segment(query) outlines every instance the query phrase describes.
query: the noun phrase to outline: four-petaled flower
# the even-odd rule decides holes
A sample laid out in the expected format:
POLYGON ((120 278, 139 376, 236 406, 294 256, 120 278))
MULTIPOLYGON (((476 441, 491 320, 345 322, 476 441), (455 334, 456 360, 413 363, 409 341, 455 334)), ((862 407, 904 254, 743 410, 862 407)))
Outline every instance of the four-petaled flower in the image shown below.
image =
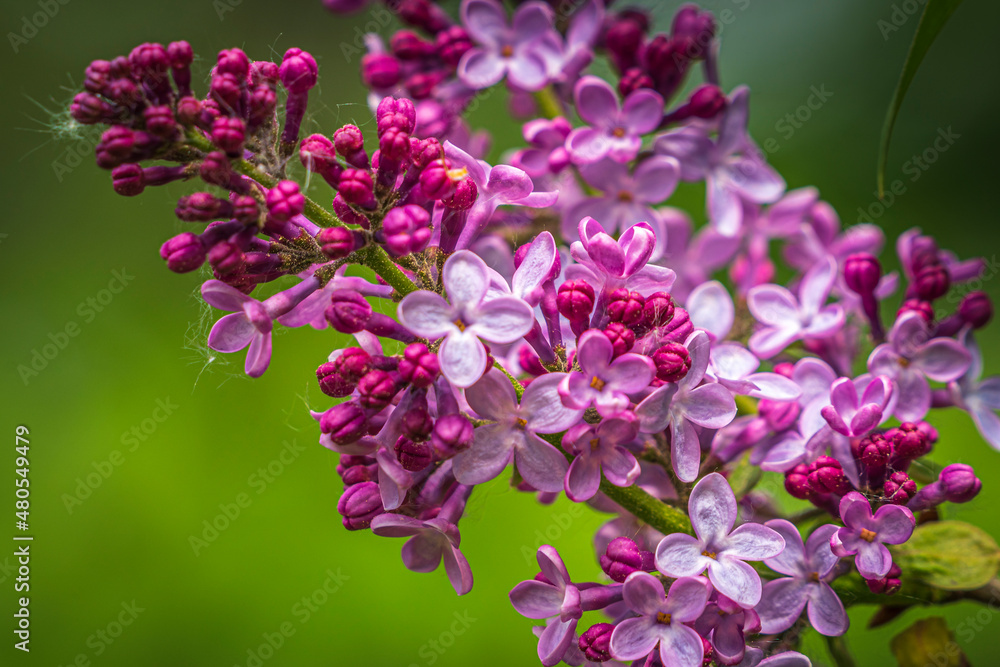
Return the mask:
POLYGON ((886 576, 892 565, 892 556, 885 544, 901 544, 907 541, 913 533, 915 522, 912 512, 904 507, 892 504, 883 505, 873 515, 869 501, 861 494, 855 491, 845 495, 840 502, 839 510, 844 526, 831 535, 830 542, 833 553, 840 557, 855 555, 855 565, 862 576, 867 579, 880 579, 886 576))
POLYGON ((866 374, 854 379, 840 378, 833 383, 830 392, 830 404, 821 408, 821 415, 835 432, 847 437, 860 438, 866 435, 887 416, 887 407, 893 397, 893 386, 889 378, 882 376, 873 377, 866 374))
POLYGON ((949 385, 949 391, 956 405, 964 409, 969 413, 981 435, 994 448, 1000 450, 1000 418, 995 412, 1000 409, 1000 377, 994 376, 982 380, 983 365, 981 353, 971 330, 966 330, 962 335, 961 341, 970 355, 970 366, 963 376, 949 385))
POLYGON ((646 88, 639 88, 630 93, 621 105, 615 91, 607 82, 597 76, 584 76, 577 83, 574 90, 577 111, 588 126, 574 129, 567 138, 566 147, 574 162, 581 164, 593 163, 605 157, 624 163, 636 157, 641 146, 642 136, 656 129, 663 118, 663 99, 658 93, 646 88))
POLYGON ((526 3, 517 8, 509 25, 505 9, 501 4, 492 0, 464 0, 460 10, 463 25, 467 33, 480 46, 471 48, 463 55, 458 67, 458 76, 462 83, 474 90, 489 88, 505 77, 516 87, 529 91, 541 90, 549 80, 548 67, 542 48, 553 35, 553 13, 549 5, 536 1, 526 3))
POLYGON ((633 441, 638 433, 638 423, 628 412, 621 417, 602 420, 598 425, 579 423, 568 430, 562 439, 565 451, 576 455, 565 476, 565 488, 567 496, 575 502, 582 502, 590 499, 597 493, 601 480, 602 471, 610 483, 620 487, 630 486, 641 473, 640 466, 634 455, 622 446, 633 441))
POLYGON ((578 410, 584 410, 593 404, 603 417, 612 417, 627 410, 630 402, 629 395, 640 391, 648 386, 655 373, 655 366, 650 358, 639 354, 625 353, 615 359, 612 343, 602 331, 594 329, 583 332, 579 340, 576 358, 582 372, 572 372, 566 375, 558 389, 564 406, 578 410))

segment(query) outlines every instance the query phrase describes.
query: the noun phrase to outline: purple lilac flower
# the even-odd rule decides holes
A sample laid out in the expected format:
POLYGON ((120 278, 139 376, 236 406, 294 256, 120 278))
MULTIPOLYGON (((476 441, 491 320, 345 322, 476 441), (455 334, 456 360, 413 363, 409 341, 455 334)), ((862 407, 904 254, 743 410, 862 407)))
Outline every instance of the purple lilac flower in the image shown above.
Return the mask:
POLYGON ((694 626, 701 636, 709 639, 715 652, 716 660, 721 664, 737 664, 743 659, 746 648, 745 637, 757 634, 761 629, 761 621, 756 611, 752 609, 746 609, 717 591, 694 626))
POLYGON ((676 157, 681 164, 681 179, 687 181, 707 181, 707 205, 712 225, 722 234, 733 237, 739 231, 743 218, 743 200, 758 203, 770 203, 778 200, 784 192, 785 184, 782 178, 764 162, 761 152, 746 134, 749 92, 746 87, 739 87, 731 94, 727 108, 720 122, 717 138, 713 141, 702 126, 690 126, 661 135, 653 145, 658 154, 676 157))
POLYGON ((1000 419, 996 412, 1000 407, 1000 377, 994 376, 982 380, 983 365, 981 352, 971 330, 965 330, 959 338, 970 356, 970 365, 962 377, 949 384, 949 391, 955 404, 968 412, 983 438, 994 448, 1000 450, 1000 419))
POLYGON ((854 379, 840 378, 833 383, 830 392, 830 405, 824 406, 820 412, 832 430, 841 435, 852 438, 862 438, 887 417, 889 412, 886 408, 890 405, 893 393, 893 385, 888 377, 863 375, 854 379))
POLYGON ((489 0, 463 0, 460 11, 463 25, 469 35, 478 45, 465 52, 458 66, 458 77, 465 85, 474 90, 489 88, 506 77, 511 84, 524 90, 535 91, 544 87, 550 78, 545 56, 540 51, 540 46, 553 31, 553 11, 545 3, 534 1, 523 4, 516 10, 509 25, 506 12, 500 3, 489 0))
POLYGON ((644 87, 631 92, 620 105, 616 91, 606 81, 595 76, 584 76, 575 84, 574 95, 577 112, 589 126, 574 129, 567 138, 566 148, 575 163, 580 164, 594 163, 606 157, 617 162, 626 163, 635 158, 641 146, 642 136, 656 130, 663 117, 663 98, 657 93, 644 87))
POLYGON ((223 353, 235 352, 249 346, 245 364, 245 372, 252 377, 260 377, 269 365, 271 353, 271 335, 274 320, 289 312, 320 287, 319 280, 311 276, 289 290, 279 293, 261 302, 219 280, 210 280, 203 284, 201 292, 206 302, 218 309, 233 312, 216 322, 207 338, 209 347, 223 353))
POLYGON ((664 591, 663 586, 657 578, 645 572, 637 572, 630 575, 624 585, 623 595, 626 604, 638 617, 626 619, 617 624, 611 636, 610 650, 613 657, 625 661, 642 659, 659 646, 659 656, 664 667, 700 667, 705 652, 699 633, 686 624, 696 621, 705 609, 710 589, 705 579, 694 577, 682 577, 673 582, 667 595, 664 591))
POLYGON ((534 179, 552 174, 557 174, 570 163, 569 155, 565 148, 565 141, 572 128, 568 120, 562 117, 557 117, 552 119, 538 118, 525 123, 523 127, 523 137, 532 147, 519 150, 510 159, 511 166, 521 169, 534 179))
POLYGON ((604 418, 613 417, 625 411, 630 403, 629 395, 645 389, 655 375, 655 365, 648 357, 632 353, 627 353, 615 358, 612 343, 602 331, 592 329, 583 333, 578 342, 576 359, 582 371, 567 373, 558 388, 562 404, 571 409, 584 410, 593 405, 604 418))
POLYGON ((728 336, 735 320, 735 308, 732 298, 726 288, 720 282, 712 280, 701 283, 691 291, 685 303, 687 311, 693 325, 697 328, 705 330, 713 341, 722 341, 728 336))
POLYGON ((868 368, 873 374, 886 376, 892 379, 896 401, 893 415, 901 421, 917 421, 923 418, 930 408, 932 395, 927 379, 942 382, 951 382, 957 380, 968 370, 971 360, 969 353, 959 342, 945 337, 932 338, 926 321, 918 313, 908 312, 900 316, 888 334, 888 341, 874 349, 868 360, 868 368))
POLYGON ((761 362, 755 355, 738 343, 724 343, 712 347, 708 377, 727 388, 734 393, 776 401, 792 401, 800 397, 801 391, 794 381, 777 373, 769 372, 756 372, 761 362))
POLYGON ((771 358, 794 341, 805 338, 821 338, 833 335, 845 324, 845 314, 840 304, 824 305, 837 276, 837 266, 835 261, 829 257, 817 264, 806 273, 798 289, 798 298, 781 285, 761 285, 750 290, 747 299, 748 307, 755 318, 764 325, 750 337, 749 348, 760 358, 771 358))
POLYGON ((694 331, 684 343, 691 358, 691 368, 678 383, 667 383, 656 389, 637 406, 636 414, 639 419, 641 431, 647 433, 661 432, 669 426, 671 437, 671 462, 676 475, 683 481, 691 482, 697 479, 700 461, 701 445, 695 425, 711 429, 719 429, 730 423, 736 415, 736 406, 731 392, 720 384, 710 383, 699 386, 705 376, 710 356, 710 343, 704 331, 694 331))
POLYGON ((628 419, 622 417, 606 419, 595 425, 581 422, 570 428, 563 437, 563 446, 566 451, 576 455, 567 472, 564 483, 567 496, 575 502, 583 502, 590 499, 597 493, 601 480, 602 472, 609 482, 620 487, 630 486, 640 474, 641 469, 634 455, 623 446, 634 441, 638 433, 638 422, 628 413, 623 413, 628 419))
POLYGON ((528 333, 533 325, 534 317, 531 307, 519 298, 508 296, 485 300, 489 284, 489 275, 484 261, 469 251, 459 251, 448 258, 443 267, 443 284, 451 303, 433 292, 421 290, 408 295, 399 303, 398 312, 400 322, 415 334, 430 339, 443 339, 438 353, 442 372, 456 387, 468 387, 475 383, 486 369, 487 355, 480 338, 497 343, 511 343, 528 333))
POLYGON ((493 369, 465 391, 466 399, 479 416, 497 422, 476 428, 473 445, 454 458, 454 471, 457 479, 464 484, 478 484, 496 478, 513 459, 521 476, 535 488, 542 491, 560 491, 563 487, 563 479, 567 469, 566 459, 555 447, 539 437, 537 433, 548 434, 562 432, 577 422, 582 414, 581 410, 563 406, 559 399, 558 387, 564 379, 565 374, 547 374, 535 380, 526 388, 519 405, 512 385, 501 371, 493 369))
POLYGON ((570 252, 577 264, 566 267, 565 276, 567 280, 585 280, 603 294, 621 287, 638 292, 644 296, 660 291, 669 291, 675 276, 673 271, 663 267, 647 264, 656 245, 656 236, 649 224, 640 222, 629 227, 616 242, 606 231, 599 222, 587 216, 579 224, 579 241, 572 243, 570 252))
POLYGON ((862 576, 867 579, 880 579, 886 576, 892 565, 892 557, 885 544, 902 544, 910 538, 915 526, 915 520, 911 510, 901 506, 890 504, 881 506, 873 515, 868 499, 856 491, 842 497, 839 508, 844 526, 829 538, 833 553, 840 557, 855 555, 855 565, 862 576))
POLYGON ((809 658, 802 654, 794 651, 787 651, 764 658, 764 654, 761 649, 754 647, 748 647, 744 659, 736 667, 812 667, 812 663, 809 658))
POLYGON ((456 524, 472 491, 472 487, 458 486, 452 493, 434 518, 424 521, 406 515, 387 513, 379 515, 372 520, 371 527, 374 534, 386 537, 409 537, 402 550, 404 565, 410 570, 416 572, 429 572, 435 570, 443 561, 448 578, 458 595, 464 595, 471 590, 473 583, 471 568, 459 548, 461 538, 456 524))
POLYGON ((677 273, 677 280, 671 290, 671 295, 680 302, 685 303, 696 288, 708 282, 712 274, 727 265, 738 249, 740 240, 737 236, 724 236, 709 226, 703 226, 692 239, 692 224, 688 215, 677 209, 669 207, 661 207, 658 211, 661 225, 667 236, 664 253, 658 262, 671 268, 677 273))
POLYGON ((804 545, 797 528, 791 522, 781 519, 774 519, 765 524, 780 534, 785 542, 785 550, 779 555, 764 561, 772 570, 788 576, 769 581, 764 585, 761 600, 756 609, 760 616, 762 633, 771 634, 782 632, 792 626, 805 609, 812 627, 821 634, 829 636, 840 636, 848 630, 849 622, 844 606, 837 595, 824 579, 831 573, 839 560, 830 547, 831 536, 839 530, 835 524, 826 524, 814 530, 804 545))
POLYGON ((684 577, 697 576, 707 569, 709 579, 716 590, 746 608, 754 607, 761 598, 761 580, 755 570, 743 561, 771 559, 781 553, 786 544, 780 534, 764 525, 756 523, 746 523, 733 530, 738 512, 736 498, 727 481, 719 473, 711 473, 698 482, 692 491, 688 503, 688 510, 697 538, 680 532, 668 535, 658 544, 656 551, 656 566, 661 573, 671 577, 684 577))

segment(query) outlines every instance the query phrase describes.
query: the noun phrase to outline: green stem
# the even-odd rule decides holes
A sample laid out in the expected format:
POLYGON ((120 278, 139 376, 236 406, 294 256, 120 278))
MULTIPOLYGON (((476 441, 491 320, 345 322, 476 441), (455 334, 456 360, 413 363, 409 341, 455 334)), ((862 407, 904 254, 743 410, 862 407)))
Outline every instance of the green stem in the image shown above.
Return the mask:
POLYGON ((534 93, 534 97, 542 113, 546 118, 551 119, 563 115, 562 105, 551 85, 540 90, 534 93))
POLYGON ((831 657, 837 667, 855 667, 856 663, 850 652, 844 637, 826 637, 827 647, 831 657))

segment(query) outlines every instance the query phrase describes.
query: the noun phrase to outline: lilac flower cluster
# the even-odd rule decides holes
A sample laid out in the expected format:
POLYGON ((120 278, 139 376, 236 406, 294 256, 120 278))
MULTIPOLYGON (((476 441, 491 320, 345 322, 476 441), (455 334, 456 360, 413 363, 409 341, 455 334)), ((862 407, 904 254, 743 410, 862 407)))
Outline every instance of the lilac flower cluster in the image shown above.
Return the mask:
MULTIPOLYGON (((810 664, 794 648, 803 616, 822 635, 841 636, 849 623, 833 580, 859 573, 873 594, 892 594, 906 578, 887 546, 907 542, 920 512, 932 520, 940 504, 969 502, 982 486, 970 466, 952 463, 921 488, 911 469, 940 439, 928 419, 934 408, 967 410, 986 441, 1000 450, 1000 377, 984 379, 974 333, 992 318, 992 304, 983 292, 966 292, 954 313, 940 314, 943 296, 982 273, 982 260, 960 260, 914 229, 896 243, 901 273, 884 273, 878 258, 886 239, 875 225, 841 228, 837 215, 812 187, 789 191, 747 133, 749 91, 741 86, 725 95, 718 79, 714 18, 690 4, 678 9, 669 32, 653 33, 648 14, 588 0, 562 15, 538 0, 521 3, 511 17, 497 0, 463 0, 457 20, 427 0, 406 0, 393 6, 405 26, 386 43, 372 34, 361 67, 374 124, 299 137, 318 67, 312 55, 292 47, 280 63, 251 60, 240 48, 220 52, 204 98, 191 90, 193 51, 186 42, 140 45, 126 57, 92 62, 70 112, 77 122, 108 125, 95 154, 122 196, 174 181, 199 179, 212 189, 181 196, 175 212, 181 222, 205 226, 167 239, 160 254, 175 273, 211 268, 200 294, 224 314, 209 333, 208 346, 224 354, 246 350, 246 374, 260 377, 270 364, 274 323, 351 334, 356 344, 335 350, 315 370, 324 401, 316 412, 321 445, 337 453, 344 490, 337 507, 346 529, 404 538, 403 564, 417 573, 443 568, 460 596, 474 586, 458 526, 474 489, 512 470, 511 484, 547 503, 561 494, 615 516, 596 535, 596 555, 608 580, 575 583, 551 546, 538 549, 539 575, 512 588, 510 600, 520 614, 545 623, 536 629, 541 664, 725 665, 810 664), (495 166, 482 160, 486 143, 461 118, 476 94, 503 82, 526 144, 495 166), (788 495, 815 504, 817 511, 789 516, 727 480, 742 466, 783 473, 788 495), (681 181, 705 183, 707 224, 695 229, 688 214, 664 205, 681 181), (609 61, 615 82, 586 73, 594 58, 609 61), (325 207, 305 195, 310 175, 332 201, 325 207), (795 275, 784 285, 774 283, 779 256, 795 275), (598 610, 609 620, 582 629, 583 612, 598 610), (704 83, 682 90, 699 67, 704 83), (809 523, 822 513, 833 523, 809 523)), ((357 10, 365 0, 331 0, 334 11, 357 10)))

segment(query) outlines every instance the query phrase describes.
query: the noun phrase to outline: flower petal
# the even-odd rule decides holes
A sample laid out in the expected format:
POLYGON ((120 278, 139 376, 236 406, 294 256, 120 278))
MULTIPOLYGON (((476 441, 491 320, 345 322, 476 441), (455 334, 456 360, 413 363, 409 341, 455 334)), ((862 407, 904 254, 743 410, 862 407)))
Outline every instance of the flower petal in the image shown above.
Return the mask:
POLYGON ((465 250, 460 250, 448 258, 443 267, 442 279, 446 291, 452 304, 458 308, 463 309, 468 306, 478 304, 486 294, 490 281, 485 262, 471 251, 465 250))
POLYGON ((566 458, 551 444, 532 434, 528 434, 524 439, 522 445, 515 449, 515 462, 519 473, 533 488, 547 492, 557 492, 563 489, 563 482, 568 466, 566 458))
POLYGON ((702 555, 702 543, 697 539, 689 535, 681 533, 674 533, 664 537, 658 544, 655 554, 655 562, 657 570, 669 577, 678 577, 695 576, 701 574, 706 568, 710 559, 702 555))
MULTIPOLYGON (((778 533, 784 541, 786 547, 777 555, 764 559, 764 563, 774 571, 794 577, 803 575, 806 553, 799 530, 789 521, 782 519, 774 519, 764 523, 767 527, 778 533)), ((828 549, 829 535, 826 539, 828 549)))
POLYGON ((497 297, 479 304, 471 315, 474 320, 469 326, 468 331, 488 341, 496 343, 511 343, 522 337, 530 331, 535 321, 532 309, 525 301, 513 296, 507 297, 497 297))
POLYGON ((462 388, 470 387, 482 376, 486 369, 487 356, 484 346, 475 335, 469 331, 463 332, 453 331, 441 344, 438 354, 442 373, 457 387, 462 388))
POLYGON ((455 456, 453 469, 456 479, 463 484, 479 484, 493 479, 500 474, 511 460, 517 435, 508 428, 498 424, 491 424, 475 429, 473 442, 470 448, 455 456))
POLYGON ((457 316, 456 310, 439 295, 430 291, 420 290, 407 295, 400 303, 398 307, 398 316, 400 323, 418 336, 430 339, 437 339, 456 329, 454 322, 457 316))
POLYGON ((785 577, 767 582, 763 587, 760 602, 755 608, 761 620, 761 632, 765 634, 772 634, 781 632, 791 627, 801 615, 810 599, 810 583, 800 579, 785 577))
POLYGON ((534 619, 543 619, 558 615, 563 601, 563 592, 555 586, 534 580, 527 580, 520 583, 511 590, 509 597, 514 608, 523 616, 534 619))
POLYGON ((760 577, 752 567, 743 561, 730 557, 725 554, 720 554, 718 559, 710 562, 708 568, 708 574, 713 586, 721 593, 746 608, 754 607, 758 604, 761 594, 761 584, 760 577))
POLYGON ((210 348, 223 353, 230 353, 238 351, 250 344, 257 332, 253 325, 242 311, 221 317, 215 324, 209 334, 207 343, 210 348))
POLYGON ((610 641, 610 652, 615 659, 623 661, 637 660, 646 656, 655 648, 660 639, 660 635, 655 617, 647 616, 636 618, 629 618, 617 624, 614 629, 610 641))
POLYGON ((824 582, 820 582, 812 588, 810 601, 808 605, 808 614, 809 622, 816 631, 826 636, 839 636, 845 633, 849 626, 849 619, 841 601, 832 588, 824 582))
POLYGON ((626 580, 622 592, 624 601, 629 609, 640 615, 653 615, 665 609, 665 602, 666 596, 662 585, 657 578, 645 572, 640 572, 631 573, 626 580))
POLYGON ((725 478, 718 473, 710 473, 697 483, 691 493, 688 504, 689 512, 694 529, 700 539, 709 544, 721 542, 732 530, 737 516, 737 505, 734 493, 725 478))
POLYGON ((488 373, 484 374, 477 382, 465 390, 465 397, 470 406, 480 417, 498 421, 508 418, 517 411, 516 395, 512 386, 503 373, 497 369, 491 369, 488 373))

